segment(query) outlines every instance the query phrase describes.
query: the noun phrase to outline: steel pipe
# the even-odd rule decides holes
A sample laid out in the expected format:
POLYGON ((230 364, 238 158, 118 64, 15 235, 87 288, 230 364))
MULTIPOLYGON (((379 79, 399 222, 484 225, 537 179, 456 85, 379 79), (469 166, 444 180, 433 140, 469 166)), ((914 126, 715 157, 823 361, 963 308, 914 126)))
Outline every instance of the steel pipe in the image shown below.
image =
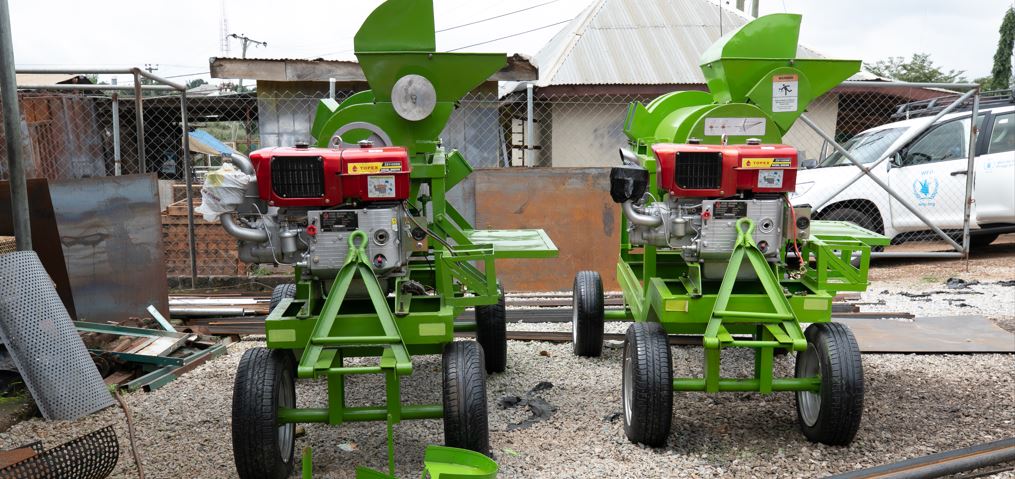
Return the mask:
POLYGON ((661 225, 663 221, 661 217, 643 214, 637 211, 634 206, 632 201, 627 201, 622 204, 623 211, 626 218, 632 223, 637 225, 653 227, 661 225))
MULTIPOLYGON (((18 85, 17 90, 42 90, 65 91, 108 91, 135 90, 134 85, 104 85, 82 84, 59 84, 55 85, 18 85)), ((172 87, 161 85, 140 85, 140 90, 157 91, 176 91, 172 87)))
POLYGON ((111 97, 112 131, 113 150, 114 162, 114 176, 120 176, 122 173, 122 162, 120 136, 119 103, 119 94, 114 92, 111 97))
MULTIPOLYGON (((973 201, 973 189, 975 170, 976 147, 978 131, 976 121, 979 111, 979 95, 977 94, 973 100, 970 124, 969 140, 964 202, 962 246, 962 252, 965 257, 968 257, 970 246, 970 234, 971 208, 973 201)), ((979 92, 979 88, 972 91, 979 92)))
POLYGON ((227 213, 220 216, 220 222, 227 233, 240 240, 245 241, 260 243, 264 242, 268 240, 268 233, 263 230, 243 227, 237 224, 231 213, 227 213))
POLYGON ((941 477, 991 466, 1015 460, 1015 438, 1007 438, 1001 440, 972 446, 865 469, 852 471, 832 476, 828 479, 927 479, 941 477))
POLYGON ((5 132, 11 195, 12 220, 17 250, 23 251, 32 250, 31 233, 25 164, 26 160, 22 142, 21 117, 16 88, 16 78, 14 72, 13 44, 11 34, 8 0, 0 0, 0 68, 0 95, 2 95, 3 113, 3 121, 5 132))
POLYGON ((837 143, 816 124, 805 115, 801 115, 800 119, 809 126, 820 136, 827 141, 838 151, 852 163, 856 166, 860 167, 863 172, 867 176, 903 206, 907 208, 911 213, 923 222, 944 240, 951 245, 958 251, 962 251, 962 246, 953 240, 937 226, 932 223, 926 216, 915 208, 904 198, 897 193, 886 183, 880 178, 874 175, 868 170, 849 152, 837 143))
POLYGON ((191 269, 191 284, 192 288, 196 288, 197 280, 197 268, 196 261, 197 257, 196 242, 195 215, 193 201, 193 167, 190 155, 189 144, 189 131, 186 89, 182 90, 180 99, 181 109, 182 156, 186 189, 188 231, 189 257, 191 269))
MULTIPOLYGON (((845 183, 825 200, 813 206, 813 210, 817 211, 851 186, 868 172, 879 166, 886 160, 891 157, 914 138, 926 131, 944 116, 952 111, 960 104, 978 91, 975 89, 964 94, 922 125, 909 129, 898 139, 893 142, 893 147, 885 151, 878 160, 869 165, 860 166, 861 172, 845 183)), ((826 141, 822 146, 823 148, 830 143, 826 141)), ((820 158, 824 159, 824 153, 820 158)))
POLYGON ((255 175, 255 171, 253 167, 252 163, 249 158, 241 154, 237 153, 231 153, 228 158, 239 170, 248 175, 253 176, 255 175))
POLYGON ((915 82, 906 82, 866 81, 845 81, 840 84, 840 87, 848 87, 853 86, 862 87, 885 88, 922 88, 963 89, 967 88, 971 89, 978 88, 980 84, 972 83, 939 83, 929 82, 925 83, 915 82))

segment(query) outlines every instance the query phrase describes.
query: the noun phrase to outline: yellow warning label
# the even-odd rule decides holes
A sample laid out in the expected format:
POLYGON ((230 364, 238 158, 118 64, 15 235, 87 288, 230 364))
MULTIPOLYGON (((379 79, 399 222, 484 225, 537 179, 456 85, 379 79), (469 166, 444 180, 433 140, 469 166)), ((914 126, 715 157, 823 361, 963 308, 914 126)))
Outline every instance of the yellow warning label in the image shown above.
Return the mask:
POLYGON ((370 174, 379 173, 382 169, 382 162, 372 162, 368 163, 348 163, 348 174, 370 174))

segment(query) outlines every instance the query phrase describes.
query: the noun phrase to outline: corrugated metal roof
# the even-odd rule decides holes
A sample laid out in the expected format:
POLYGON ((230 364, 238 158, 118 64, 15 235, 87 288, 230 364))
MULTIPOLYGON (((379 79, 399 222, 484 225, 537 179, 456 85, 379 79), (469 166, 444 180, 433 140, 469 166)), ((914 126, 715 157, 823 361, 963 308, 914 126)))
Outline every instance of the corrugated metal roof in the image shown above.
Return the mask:
MULTIPOLYGON (((534 60, 540 71, 539 87, 558 85, 614 85, 701 84, 706 83, 698 64, 701 54, 724 33, 734 30, 753 19, 742 12, 721 6, 708 0, 596 0, 547 43, 534 60)), ((798 54, 801 58, 816 58, 822 55, 800 46, 798 54)))

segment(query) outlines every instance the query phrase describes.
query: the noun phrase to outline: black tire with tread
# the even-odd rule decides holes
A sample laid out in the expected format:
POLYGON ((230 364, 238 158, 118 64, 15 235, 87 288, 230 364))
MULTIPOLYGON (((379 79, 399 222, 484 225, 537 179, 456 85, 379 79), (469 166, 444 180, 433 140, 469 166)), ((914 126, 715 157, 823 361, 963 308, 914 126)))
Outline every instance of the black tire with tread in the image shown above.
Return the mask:
MULTIPOLYGON (((988 247, 992 243, 999 238, 1000 234, 978 234, 976 235, 971 235, 969 240, 970 242, 970 251, 976 251, 988 247)), ((957 240, 961 243, 961 238, 957 240)))
POLYGON ((880 234, 882 229, 878 224, 880 221, 869 214, 864 213, 856 209, 849 207, 839 207, 822 214, 820 219, 827 221, 844 221, 853 223, 861 227, 876 233, 880 234))
POLYGON ((445 345, 442 358, 443 380, 442 384, 443 400, 445 446, 467 449, 489 455, 489 435, 486 394, 486 378, 482 347, 474 341, 455 341, 445 345))
POLYGON ((665 446, 671 428, 672 418, 673 375, 670 348, 666 332, 659 323, 649 322, 639 322, 631 325, 627 330, 624 351, 624 383, 622 387, 622 405, 624 405, 624 431, 630 441, 653 447, 665 446), (627 402, 627 383, 629 379, 633 381, 631 385, 631 395, 630 420, 628 419, 627 402), (626 377, 631 371, 631 378, 626 377))
MULTIPOLYGON (((861 422, 864 398, 864 385, 861 353, 854 335, 845 325, 838 323, 815 323, 808 327, 805 334, 809 345, 813 345, 817 353, 821 377, 820 405, 816 423, 812 426, 806 425, 800 409, 800 393, 797 393, 796 407, 798 420, 801 430, 808 440, 834 446, 848 446, 855 438, 861 422)), ((800 378, 800 356, 805 353, 800 352, 797 357, 796 376, 800 378)))
POLYGON ((575 277, 573 288, 573 315, 572 319, 573 337, 573 351, 575 355, 585 357, 601 357, 603 346, 604 318, 604 295, 601 277, 597 271, 580 271, 575 277))
POLYGON ((244 353, 239 364, 234 384, 232 410, 232 441, 235 466, 240 478, 284 479, 290 476, 294 467, 295 435, 293 433, 287 461, 281 454, 283 444, 279 444, 277 417, 280 388, 289 387, 295 399, 295 360, 290 350, 270 350, 266 348, 252 348, 244 353))
POLYGON ((494 305, 476 306, 475 311, 475 317, 477 326, 476 333, 476 340, 483 348, 485 359, 485 367, 488 374, 504 372, 506 368, 507 354, 506 312, 504 288, 501 288, 498 302, 494 305))
POLYGON ((281 303, 282 299, 291 298, 295 298, 296 286, 293 282, 287 284, 282 284, 276 285, 273 289, 270 304, 269 312, 274 311, 277 306, 281 303))

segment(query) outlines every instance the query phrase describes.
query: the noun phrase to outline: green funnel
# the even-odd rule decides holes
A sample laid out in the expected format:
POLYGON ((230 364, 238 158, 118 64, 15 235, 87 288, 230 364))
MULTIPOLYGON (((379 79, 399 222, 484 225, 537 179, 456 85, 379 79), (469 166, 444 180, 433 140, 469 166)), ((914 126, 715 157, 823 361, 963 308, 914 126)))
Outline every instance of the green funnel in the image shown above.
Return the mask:
POLYGON ((796 14, 773 14, 761 17, 724 36, 710 47, 701 57, 700 64, 710 90, 716 103, 753 103, 766 112, 770 112, 773 120, 783 131, 787 131, 809 103, 860 70, 861 62, 857 60, 805 59, 796 58, 801 16, 796 14))

